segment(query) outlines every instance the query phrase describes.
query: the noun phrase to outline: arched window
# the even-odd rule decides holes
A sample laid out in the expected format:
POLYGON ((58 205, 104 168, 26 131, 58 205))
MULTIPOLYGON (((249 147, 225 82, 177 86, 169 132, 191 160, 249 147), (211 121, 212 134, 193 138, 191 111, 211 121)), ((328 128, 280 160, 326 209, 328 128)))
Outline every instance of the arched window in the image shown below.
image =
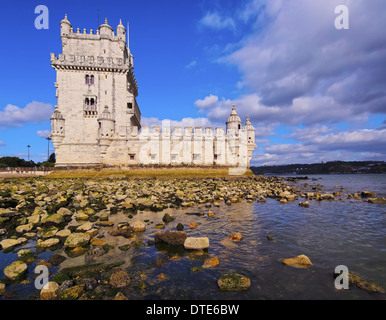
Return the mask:
POLYGON ((85 99, 85 104, 88 105, 90 104, 90 102, 88 98, 85 99))
POLYGON ((94 85, 94 75, 91 75, 90 82, 91 85, 94 85))
POLYGON ((86 75, 85 78, 85 82, 87 85, 90 84, 90 79, 89 75, 86 75))
POLYGON ((93 97, 92 99, 91 97, 90 104, 92 106, 93 106, 95 102, 93 97))

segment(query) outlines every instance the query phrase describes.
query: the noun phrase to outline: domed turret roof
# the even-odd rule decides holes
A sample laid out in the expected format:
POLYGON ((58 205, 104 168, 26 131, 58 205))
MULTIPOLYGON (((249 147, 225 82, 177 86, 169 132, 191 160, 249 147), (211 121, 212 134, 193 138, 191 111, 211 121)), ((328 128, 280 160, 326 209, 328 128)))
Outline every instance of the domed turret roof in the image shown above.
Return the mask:
POLYGON ((65 18, 59 23, 63 24, 61 23, 66 23, 71 26, 71 24, 68 19, 67 16, 67 14, 65 14, 65 18))
POLYGON ((242 122, 236 111, 236 108, 234 104, 232 110, 232 111, 226 123, 228 124, 229 123, 242 123, 242 122))
POLYGON ((100 29, 104 27, 111 29, 109 30, 113 30, 113 29, 108 23, 108 21, 106 17, 104 23, 105 24, 100 25, 99 28, 100 29))
POLYGON ((126 30, 122 23, 122 22, 121 18, 119 24, 117 27, 117 29, 120 28, 124 28, 122 29, 126 30))
POLYGON ((250 121, 250 117, 248 116, 246 120, 246 123, 244 127, 246 130, 252 130, 250 131, 254 130, 253 131, 255 130, 253 126, 250 121))

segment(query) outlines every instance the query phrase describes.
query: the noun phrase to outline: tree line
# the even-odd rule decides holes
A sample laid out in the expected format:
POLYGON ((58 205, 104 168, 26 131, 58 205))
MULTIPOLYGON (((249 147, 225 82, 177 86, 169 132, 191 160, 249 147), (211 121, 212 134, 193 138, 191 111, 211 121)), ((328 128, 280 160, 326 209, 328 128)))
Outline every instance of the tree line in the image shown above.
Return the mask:
POLYGON ((26 168, 41 167, 54 167, 56 162, 55 153, 52 153, 47 161, 35 163, 33 160, 28 161, 24 159, 22 159, 18 157, 4 157, 0 158, 0 168, 5 168, 9 167, 13 168, 20 167, 26 168))

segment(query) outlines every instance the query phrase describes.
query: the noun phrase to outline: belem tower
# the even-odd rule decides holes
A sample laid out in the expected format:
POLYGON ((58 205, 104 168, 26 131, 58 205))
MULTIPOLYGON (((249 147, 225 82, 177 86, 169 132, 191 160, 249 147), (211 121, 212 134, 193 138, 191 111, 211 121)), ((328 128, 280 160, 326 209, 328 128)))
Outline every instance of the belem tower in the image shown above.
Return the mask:
POLYGON ((234 105, 226 124, 226 130, 222 127, 213 128, 191 127, 170 127, 170 121, 162 121, 162 127, 141 127, 141 113, 137 103, 138 87, 134 73, 133 56, 128 46, 127 31, 120 20, 115 33, 107 20, 94 31, 74 30, 66 15, 60 23, 61 27, 62 53, 57 56, 51 52, 51 65, 56 71, 57 79, 55 84, 57 101, 51 120, 51 138, 56 152, 56 167, 126 166, 151 165, 161 165, 249 167, 250 160, 255 147, 255 129, 247 117, 244 127, 234 105))

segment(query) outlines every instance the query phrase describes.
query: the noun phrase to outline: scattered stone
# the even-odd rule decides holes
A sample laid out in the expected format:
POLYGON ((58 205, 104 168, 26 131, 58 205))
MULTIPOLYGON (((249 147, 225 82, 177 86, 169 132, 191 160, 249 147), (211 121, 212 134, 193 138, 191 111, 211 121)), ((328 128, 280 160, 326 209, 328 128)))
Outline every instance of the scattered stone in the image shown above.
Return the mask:
POLYGON ((55 236, 58 231, 58 228, 54 226, 52 226, 48 228, 43 230, 39 233, 39 237, 40 237, 44 239, 50 238, 54 236, 55 236))
POLYGON ((207 215, 209 216, 207 217, 213 217, 216 215, 211 211, 209 210, 207 215))
POLYGON ((51 238, 43 241, 38 241, 36 245, 36 248, 46 248, 51 247, 57 245, 60 241, 59 239, 55 238, 51 238))
POLYGON ((93 227, 93 223, 91 222, 86 222, 75 229, 77 230, 75 231, 80 232, 85 232, 91 230, 93 227))
POLYGON ((6 291, 6 287, 5 284, 1 283, 0 284, 0 296, 4 295, 6 291))
POLYGON ((172 221, 176 219, 174 216, 168 213, 165 213, 162 219, 163 221, 163 222, 167 223, 172 221))
POLYGON ((0 242, 0 247, 1 247, 3 251, 7 251, 27 241, 27 239, 25 238, 20 238, 16 239, 5 239, 0 242))
POLYGON ((196 222, 192 222, 189 227, 190 229, 194 229, 197 228, 198 224, 196 222))
POLYGON ((128 300, 128 299, 125 295, 120 292, 118 292, 114 298, 114 300, 128 300))
POLYGON ((34 254, 30 249, 22 249, 17 252, 18 259, 26 263, 26 264, 30 264, 37 260, 37 259, 34 254))
POLYGON ((90 240, 90 236, 88 234, 82 233, 71 233, 67 238, 64 244, 67 247, 73 248, 78 247, 82 247, 87 246, 90 240))
POLYGON ((185 233, 181 231, 168 231, 166 232, 159 232, 155 234, 155 243, 162 243, 160 242, 166 243, 170 245, 183 245, 187 237, 186 233, 185 233))
POLYGON ((299 268, 307 268, 311 266, 312 264, 310 260, 307 256, 303 255, 299 255, 298 257, 286 259, 282 261, 283 264, 299 268))
POLYGON ((84 285, 76 285, 63 290, 58 292, 58 297, 63 300, 77 300, 83 295, 84 291, 84 285))
POLYGON ((364 198, 376 198, 377 194, 376 196, 376 193, 369 191, 364 191, 361 193, 361 197, 364 198))
POLYGON ((239 242, 237 241, 241 241, 243 238, 243 237, 241 233, 235 233, 229 237, 229 240, 239 242))
POLYGON ((275 241, 275 239, 270 235, 268 235, 267 238, 269 241, 275 241))
POLYGON ((95 223, 96 226, 103 227, 109 227, 114 226, 114 223, 109 221, 99 221, 95 223))
POLYGON ((214 267, 218 265, 219 265, 220 262, 219 261, 218 257, 212 257, 214 258, 209 258, 204 261, 204 265, 202 266, 204 269, 214 267))
POLYGON ((133 237, 134 235, 133 231, 130 229, 120 229, 116 230, 113 230, 108 233, 112 236, 122 236, 128 239, 133 237))
POLYGON ((51 281, 47 283, 46 284, 41 290, 40 293, 40 300, 52 300, 57 297, 57 293, 59 288, 59 285, 55 282, 51 281))
POLYGON ((308 208, 310 205, 308 201, 304 201, 306 202, 299 202, 299 206, 308 208))
POLYGON ((386 198, 368 198, 368 200, 366 200, 370 203, 379 204, 386 204, 386 198))
POLYGON ((55 234, 55 237, 57 237, 62 240, 66 239, 71 233, 72 232, 68 229, 64 229, 59 231, 55 234))
POLYGON ((65 217, 68 216, 72 216, 73 214, 73 212, 67 208, 62 207, 62 208, 59 209, 57 213, 65 217))
POLYGON ((27 271, 28 269, 27 264, 22 261, 15 261, 4 269, 4 274, 8 279, 13 280, 17 280, 23 276, 27 271))
POLYGON ((57 213, 48 216, 42 219, 42 221, 41 221, 43 225, 54 225, 56 226, 62 224, 64 221, 63 215, 57 213))
POLYGON ((16 228, 16 232, 19 233, 23 234, 24 233, 31 231, 33 229, 33 225, 32 223, 28 223, 30 224, 21 225, 17 227, 16 228))
POLYGON ((249 289, 251 284, 249 279, 246 277, 242 275, 235 273, 231 274, 226 274, 220 277, 221 278, 217 281, 218 287, 219 287, 221 291, 231 291, 235 290, 239 291, 243 290, 247 290, 249 289))
POLYGON ((177 227, 176 227, 178 231, 183 231, 184 227, 184 225, 180 223, 178 223, 177 227))
POLYGON ((144 222, 137 220, 139 221, 135 221, 132 225, 131 223, 131 226, 135 233, 136 232, 144 232, 146 230, 146 226, 144 222))
POLYGON ((209 248, 209 238, 205 237, 187 237, 184 243, 184 248, 190 250, 196 250, 205 249, 209 248))
POLYGON ((117 268, 117 270, 111 275, 110 280, 110 285, 114 288, 123 288, 129 286, 131 281, 129 275, 124 270, 117 268))

